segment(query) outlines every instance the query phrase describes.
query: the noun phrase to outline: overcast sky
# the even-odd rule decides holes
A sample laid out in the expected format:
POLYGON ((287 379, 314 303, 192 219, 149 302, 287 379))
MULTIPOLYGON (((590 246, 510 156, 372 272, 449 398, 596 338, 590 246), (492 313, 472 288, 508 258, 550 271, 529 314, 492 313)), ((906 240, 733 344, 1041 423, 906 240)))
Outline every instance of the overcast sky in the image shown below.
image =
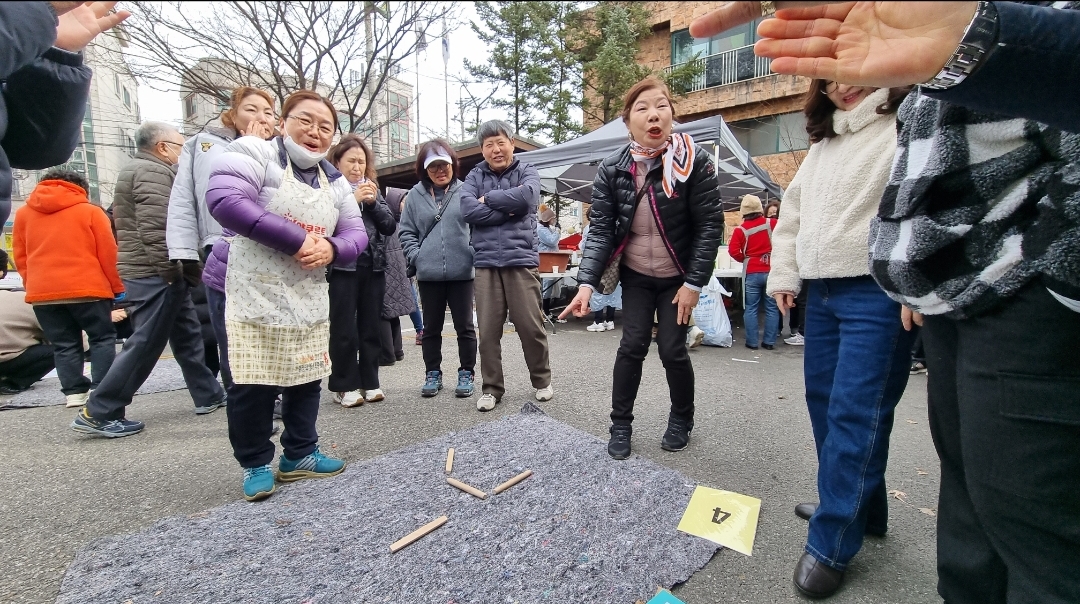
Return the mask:
MULTIPOLYGON (((446 124, 444 74, 441 44, 437 38, 428 40, 429 45, 426 51, 419 54, 419 70, 415 58, 407 58, 401 63, 402 71, 398 77, 413 86, 417 87, 417 72, 419 76, 421 141, 444 134, 446 124)), ((449 89, 451 120, 456 118, 458 95, 469 98, 454 81, 455 77, 464 80, 469 80, 463 64, 463 58, 467 55, 474 62, 482 62, 487 53, 487 47, 473 32, 467 21, 477 18, 471 2, 460 3, 462 17, 458 27, 450 35, 450 56, 447 70, 450 76, 449 89)), ((177 83, 166 84, 155 82, 149 85, 140 81, 139 98, 143 120, 158 120, 178 124, 182 121, 182 110, 177 83), (153 88, 170 88, 163 92, 153 88)), ((487 109, 481 113, 481 119, 505 118, 504 112, 487 109)), ((473 95, 486 97, 491 88, 485 85, 472 87, 473 95)), ((451 121, 450 126, 454 141, 460 137, 460 127, 457 122, 451 121)), ((207 3, 188 3, 193 10, 207 3)), ((414 122, 412 138, 416 136, 414 122)))

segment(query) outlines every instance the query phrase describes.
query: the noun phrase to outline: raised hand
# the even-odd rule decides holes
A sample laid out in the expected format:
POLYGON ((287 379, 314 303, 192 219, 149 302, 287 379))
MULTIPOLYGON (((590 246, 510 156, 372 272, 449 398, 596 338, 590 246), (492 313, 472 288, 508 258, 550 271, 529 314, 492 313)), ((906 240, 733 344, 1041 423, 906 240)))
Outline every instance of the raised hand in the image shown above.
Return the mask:
POLYGON ((59 16, 55 46, 61 49, 73 52, 81 51, 98 35, 114 27, 132 14, 128 11, 122 10, 115 13, 111 12, 117 2, 86 2, 68 10, 59 16))
POLYGON ((257 120, 252 120, 246 127, 239 130, 239 134, 242 136, 256 136, 264 140, 272 138, 273 134, 273 130, 272 126, 264 122, 257 120))
MULTIPOLYGON (((764 19, 757 28, 762 39, 755 44, 755 54, 773 59, 770 67, 774 73, 798 75, 831 80, 846 84, 880 87, 894 87, 922 83, 934 77, 951 57, 976 11, 977 2, 859 2, 833 3, 806 2, 776 2, 778 9, 774 19, 764 19)), ((760 15, 760 2, 733 2, 694 21, 689 29, 692 36, 705 37, 747 22, 760 15)))

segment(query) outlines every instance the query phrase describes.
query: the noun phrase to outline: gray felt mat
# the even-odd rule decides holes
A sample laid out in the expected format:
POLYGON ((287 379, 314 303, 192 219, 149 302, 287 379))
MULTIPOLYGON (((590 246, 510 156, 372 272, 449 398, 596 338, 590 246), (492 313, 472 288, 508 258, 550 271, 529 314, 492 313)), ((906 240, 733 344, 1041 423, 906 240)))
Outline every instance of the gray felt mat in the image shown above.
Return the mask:
MULTIPOLYGON (((58 378, 49 378, 38 382, 30 389, 6 399, 0 399, 0 410, 61 405, 65 404, 65 397, 61 390, 58 378)), ((136 395, 148 394, 169 391, 186 389, 186 385, 180 368, 176 361, 170 358, 159 360, 144 384, 136 391, 136 395)))
POLYGON ((239 501, 186 517, 165 518, 140 533, 99 539, 80 550, 66 572, 57 601, 61 604, 92 602, 339 603, 632 603, 650 598, 658 588, 682 583, 711 559, 720 546, 675 530, 694 487, 677 472, 636 456, 620 462, 608 458, 605 442, 544 415, 528 404, 522 413, 350 465, 340 477, 287 484, 266 502, 239 501), (394 555, 389 553, 389 544, 441 515, 450 516, 446 525, 394 555), (488 500, 479 500, 445 484, 446 448, 456 448, 453 476, 489 493, 488 500), (493 487, 529 468, 535 475, 500 495, 490 495, 493 487))

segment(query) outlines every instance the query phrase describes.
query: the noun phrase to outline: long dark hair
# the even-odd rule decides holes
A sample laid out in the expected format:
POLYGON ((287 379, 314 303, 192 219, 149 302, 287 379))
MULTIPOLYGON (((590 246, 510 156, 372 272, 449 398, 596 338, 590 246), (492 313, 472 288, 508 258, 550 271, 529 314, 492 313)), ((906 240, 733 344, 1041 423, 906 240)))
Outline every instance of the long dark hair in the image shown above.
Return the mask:
MULTIPOLYGON (((810 88, 805 97, 804 113, 807 119, 806 129, 811 143, 816 143, 828 138, 838 136, 833 127, 833 116, 838 107, 827 97, 824 91, 828 80, 820 79, 814 79, 811 83, 810 88)), ((912 86, 889 88, 887 100, 876 108, 876 112, 883 115, 895 112, 911 90, 912 86)))

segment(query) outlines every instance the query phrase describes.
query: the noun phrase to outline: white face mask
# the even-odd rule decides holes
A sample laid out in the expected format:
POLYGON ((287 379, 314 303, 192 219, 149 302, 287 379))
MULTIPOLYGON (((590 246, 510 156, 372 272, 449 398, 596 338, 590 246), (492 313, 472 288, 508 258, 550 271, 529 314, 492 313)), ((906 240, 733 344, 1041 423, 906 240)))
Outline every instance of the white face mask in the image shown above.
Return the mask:
POLYGON ((313 152, 292 140, 287 134, 283 140, 287 152, 293 163, 302 169, 307 169, 313 167, 326 157, 327 152, 313 152))

